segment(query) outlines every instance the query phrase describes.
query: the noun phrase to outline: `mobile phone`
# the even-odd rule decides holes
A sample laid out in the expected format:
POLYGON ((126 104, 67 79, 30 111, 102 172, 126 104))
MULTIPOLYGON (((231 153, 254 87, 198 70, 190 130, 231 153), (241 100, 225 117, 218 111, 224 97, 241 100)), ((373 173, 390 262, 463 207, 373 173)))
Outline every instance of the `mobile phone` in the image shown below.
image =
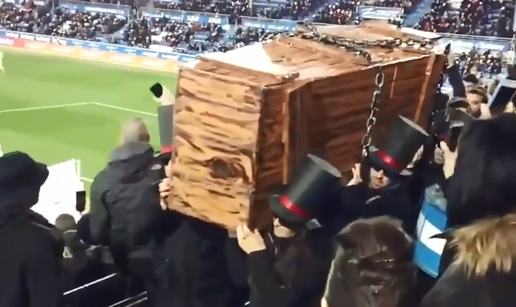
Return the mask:
POLYGON ((81 213, 85 211, 86 207, 86 192, 84 191, 77 191, 76 194, 76 211, 80 212, 81 213))
POLYGON ((156 83, 150 87, 150 90, 154 97, 158 98, 162 97, 163 93, 163 87, 160 83, 156 83))
POLYGON ((508 78, 501 80, 497 87, 491 96, 488 104, 492 113, 502 113, 506 106, 512 99, 516 92, 516 80, 512 80, 508 78))

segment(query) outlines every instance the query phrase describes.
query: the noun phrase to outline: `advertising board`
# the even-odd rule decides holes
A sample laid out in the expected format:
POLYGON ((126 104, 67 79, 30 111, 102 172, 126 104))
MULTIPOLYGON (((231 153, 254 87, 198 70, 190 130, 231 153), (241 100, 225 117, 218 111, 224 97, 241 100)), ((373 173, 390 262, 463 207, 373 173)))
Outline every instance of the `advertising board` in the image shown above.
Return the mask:
POLYGON ((288 20, 274 19, 254 17, 242 17, 241 20, 242 26, 251 28, 255 28, 264 29, 267 31, 294 31, 298 28, 296 21, 288 20))
POLYGON ((79 47, 67 46, 37 41, 27 41, 20 39, 13 40, 9 38, 0 38, 0 45, 5 45, 27 50, 37 52, 48 54, 52 54, 72 57, 74 58, 94 60, 110 63, 125 65, 156 70, 172 72, 176 72, 179 66, 177 60, 169 60, 139 56, 118 53, 87 49, 83 49, 79 47))
POLYGON ((110 14, 122 16, 129 16, 131 11, 131 7, 127 5, 118 5, 98 3, 78 2, 69 1, 59 2, 59 6, 73 11, 88 12, 95 13, 110 14))
POLYGON ((26 41, 35 41, 49 43, 56 45, 75 47, 87 50, 107 51, 111 52, 159 59, 170 60, 174 59, 178 62, 189 62, 197 59, 198 56, 168 51, 170 49, 163 49, 169 52, 166 52, 150 49, 127 47, 129 46, 117 45, 87 41, 78 40, 52 36, 39 35, 27 33, 3 30, 0 30, 0 38, 19 39, 26 41))
POLYGON ((216 24, 225 25, 229 24, 229 15, 219 14, 206 13, 194 12, 189 12, 177 10, 161 9, 148 8, 144 8, 140 10, 141 16, 147 18, 166 18, 171 20, 178 21, 186 23, 196 22, 201 23, 212 23, 216 24))
POLYGON ((358 6, 358 12, 359 16, 364 19, 373 19, 382 20, 395 19, 402 15, 402 9, 400 8, 389 7, 371 6, 358 6))
POLYGON ((197 59, 198 56, 171 52, 167 48, 162 51, 102 43, 63 38, 4 30, 0 30, 0 45, 11 46, 30 50, 69 56, 87 59, 91 59, 108 62, 168 71, 177 71, 178 67, 180 63, 188 63, 197 59))

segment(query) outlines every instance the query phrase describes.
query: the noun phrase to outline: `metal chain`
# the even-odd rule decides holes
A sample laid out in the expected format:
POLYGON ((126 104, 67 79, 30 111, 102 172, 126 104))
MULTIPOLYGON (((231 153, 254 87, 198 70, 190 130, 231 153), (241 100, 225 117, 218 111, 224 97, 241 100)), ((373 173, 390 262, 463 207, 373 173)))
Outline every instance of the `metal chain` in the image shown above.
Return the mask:
POLYGON ((371 64, 372 60, 372 55, 365 49, 372 48, 392 49, 405 46, 410 47, 414 47, 418 44, 420 48, 431 50, 434 46, 430 40, 421 40, 409 39, 405 40, 399 39, 362 40, 357 40, 329 35, 319 33, 316 27, 310 23, 305 23, 301 24, 305 26, 310 30, 306 32, 291 32, 287 31, 279 32, 269 32, 264 34, 260 39, 261 42, 281 37, 297 37, 318 42, 327 45, 333 45, 339 48, 363 57, 371 64))
POLYGON ((372 138, 371 132, 377 121, 376 114, 377 113, 381 95, 385 79, 385 76, 380 66, 378 71, 375 77, 375 90, 373 94, 371 103, 370 108, 370 113, 368 118, 366 122, 366 132, 362 139, 362 154, 364 157, 367 156, 369 146, 370 146, 372 138))

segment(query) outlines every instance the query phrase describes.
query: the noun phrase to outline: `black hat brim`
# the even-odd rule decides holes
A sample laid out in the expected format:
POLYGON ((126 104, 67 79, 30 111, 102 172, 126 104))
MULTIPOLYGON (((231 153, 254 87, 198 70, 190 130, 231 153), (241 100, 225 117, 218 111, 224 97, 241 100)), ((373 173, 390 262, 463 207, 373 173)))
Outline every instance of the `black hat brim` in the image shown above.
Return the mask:
POLYGON ((35 185, 40 187, 45 183, 48 178, 49 174, 49 171, 46 165, 41 163, 36 163, 37 165, 37 170, 35 176, 35 185))
POLYGON ((270 208, 274 215, 283 220, 290 223, 303 223, 307 221, 307 219, 301 216, 290 211, 283 205, 279 199, 279 195, 275 194, 269 196, 269 204, 270 208))
POLYGON ((412 175, 412 172, 406 168, 400 171, 401 170, 396 169, 387 163, 379 156, 377 148, 371 145, 369 148, 368 153, 369 157, 374 165, 377 165, 391 173, 393 173, 397 174, 401 176, 408 176, 412 175))

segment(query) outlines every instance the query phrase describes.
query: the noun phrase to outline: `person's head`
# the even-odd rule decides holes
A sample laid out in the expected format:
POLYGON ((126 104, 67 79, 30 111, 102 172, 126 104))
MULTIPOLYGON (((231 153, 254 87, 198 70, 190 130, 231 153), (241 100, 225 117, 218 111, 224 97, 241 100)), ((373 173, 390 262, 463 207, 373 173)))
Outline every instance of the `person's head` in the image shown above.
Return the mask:
POLYGON ((277 217, 273 217, 273 232, 276 237, 283 238, 293 237, 294 235, 302 229, 304 229, 304 224, 293 223, 289 223, 281 220, 277 217))
POLYGON ((46 165, 37 162, 25 153, 16 151, 4 154, 0 159, 0 206, 8 206, 12 209, 23 211, 29 209, 37 203, 39 199, 39 194, 41 187, 48 177, 49 173, 46 165))
POLYGON ((391 180, 386 174, 384 170, 378 167, 372 166, 369 171, 369 179, 370 179, 369 183, 371 188, 376 189, 380 189, 386 187, 391 181, 391 180))
POLYGON ((489 99, 486 93, 483 89, 475 88, 470 90, 467 93, 467 100, 469 104, 471 109, 470 114, 477 118, 479 117, 474 115, 480 110, 480 105, 483 104, 487 104, 489 99))
POLYGON ((75 219, 72 215, 68 214, 61 214, 56 218, 55 223, 56 228, 64 232, 71 230, 77 230, 77 223, 75 219))
POLYGON ((370 159, 366 157, 362 161, 360 168, 360 172, 362 180, 367 183, 370 188, 375 189, 382 189, 388 187, 388 186, 397 182, 401 179, 400 175, 379 165, 375 163, 370 159))
POLYGON ((134 142, 150 142, 150 134, 145 123, 142 118, 134 118, 122 124, 121 135, 121 142, 122 144, 134 142))
POLYGON ((472 89, 478 86, 479 82, 479 80, 475 74, 467 74, 463 79, 464 84, 466 91, 467 92, 472 89))
POLYGON ((386 216, 373 218, 357 220, 343 229, 336 238, 336 252, 331 267, 324 296, 328 307, 366 306, 387 307, 401 306, 409 300, 411 291, 415 282, 416 268, 412 261, 413 240, 404 232, 400 221, 386 216))
POLYGON ((471 223, 472 221, 490 216, 502 216, 516 209, 516 141, 516 114, 504 113, 490 119, 473 121, 463 132, 458 143, 458 154, 453 175, 449 178, 446 190, 448 204, 447 209, 448 223, 450 227, 471 223))

